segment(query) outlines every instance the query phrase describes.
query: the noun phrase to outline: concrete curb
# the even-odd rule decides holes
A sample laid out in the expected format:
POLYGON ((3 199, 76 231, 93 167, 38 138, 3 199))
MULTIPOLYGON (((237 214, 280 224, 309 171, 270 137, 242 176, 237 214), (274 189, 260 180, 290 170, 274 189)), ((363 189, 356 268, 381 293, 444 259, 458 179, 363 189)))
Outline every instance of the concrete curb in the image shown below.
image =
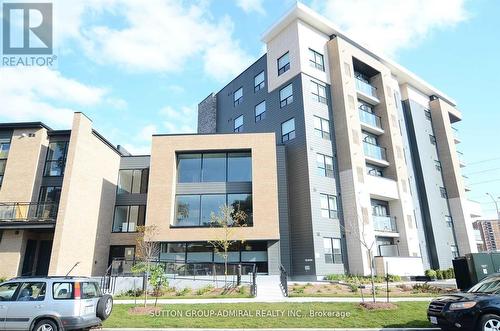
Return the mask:
POLYGON ((257 329, 219 329, 185 328, 160 328, 154 329, 148 328, 105 328, 101 331, 143 331, 147 330, 162 331, 205 331, 203 330, 212 331, 264 331, 279 330, 302 331, 439 331, 439 328, 313 328, 309 329, 303 328, 269 329, 265 329, 261 328, 257 329))
MULTIPOLYGON (((283 297, 279 299, 240 298, 212 299, 159 299, 157 304, 202 304, 225 303, 297 303, 320 302, 344 303, 349 302, 356 303, 361 302, 361 298, 345 297, 297 297, 287 298, 283 297)), ((400 298, 391 298, 389 302, 429 302, 434 298, 428 297, 404 297, 400 298)), ((125 300, 115 299, 114 304, 134 304, 134 300, 125 300)), ((139 299, 135 301, 138 304, 143 304, 145 300, 139 299)), ((381 298, 376 300, 379 302, 385 302, 387 301, 381 298)), ((153 300, 146 301, 151 304, 155 302, 153 300)), ((365 299, 365 301, 371 301, 366 299, 365 299)))

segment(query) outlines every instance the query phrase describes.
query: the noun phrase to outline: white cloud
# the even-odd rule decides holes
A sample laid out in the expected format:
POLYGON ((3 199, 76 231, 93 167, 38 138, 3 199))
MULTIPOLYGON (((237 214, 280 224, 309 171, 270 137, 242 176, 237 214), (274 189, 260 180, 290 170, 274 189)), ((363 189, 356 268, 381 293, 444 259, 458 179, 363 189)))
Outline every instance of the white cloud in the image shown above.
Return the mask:
POLYGON ((150 155, 151 153, 151 148, 150 144, 146 145, 140 145, 124 144, 123 147, 129 152, 133 155, 150 155))
POLYGON ((138 134, 136 138, 138 139, 136 140, 147 141, 151 141, 151 136, 157 132, 157 128, 156 125, 152 124, 150 124, 145 126, 144 126, 138 134))
POLYGON ((372 48, 390 55, 396 54, 399 50, 416 46, 434 30, 451 27, 467 19, 467 12, 465 6, 466 0, 402 0, 348 0, 312 0, 312 7, 334 22, 354 39, 362 42, 372 48))
POLYGON ((264 9, 262 4, 263 0, 237 0, 237 5, 247 13, 249 13, 256 12, 256 13, 264 15, 266 13, 264 9))
POLYGON ((51 70, 46 67, 32 67, 28 68, 20 67, 1 67, 0 72, 0 98, 1 102, 0 115, 3 121, 26 121, 41 120, 46 121, 48 125, 54 125, 66 128, 71 124, 73 112, 101 103, 105 98, 107 90, 102 88, 86 85, 75 80, 64 77, 57 71, 51 70))
POLYGON ((70 37, 78 39, 83 46, 87 55, 98 63, 118 65, 132 71, 151 72, 181 72, 190 60, 202 58, 206 60, 204 67, 207 74, 222 80, 241 70, 250 63, 251 58, 232 37, 234 28, 232 22, 227 16, 220 21, 213 20, 205 1, 192 3, 174 0, 162 1, 158 0, 138 1, 108 0, 100 7, 98 2, 92 1, 86 5, 78 5, 70 17, 76 20, 81 27, 79 33, 74 30, 70 37), (86 11, 110 14, 116 19, 120 20, 120 24, 105 24, 100 21, 98 26, 84 19, 86 11), (228 54, 221 59, 216 57, 222 54, 228 54))
POLYGON ((176 109, 170 106, 166 106, 159 111, 160 115, 166 119, 163 122, 163 126, 167 133, 195 133, 197 126, 197 110, 196 106, 183 106, 178 109, 176 109))

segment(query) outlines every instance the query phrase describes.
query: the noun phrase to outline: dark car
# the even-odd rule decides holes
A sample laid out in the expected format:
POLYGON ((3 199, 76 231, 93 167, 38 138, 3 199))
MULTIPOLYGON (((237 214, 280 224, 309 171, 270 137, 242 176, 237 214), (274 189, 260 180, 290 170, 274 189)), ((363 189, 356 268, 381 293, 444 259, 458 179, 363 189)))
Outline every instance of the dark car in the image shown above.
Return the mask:
POLYGON ((496 274, 482 280, 466 292, 447 295, 435 299, 430 303, 427 314, 430 322, 444 330, 467 330, 496 331, 500 331, 500 274, 496 274))

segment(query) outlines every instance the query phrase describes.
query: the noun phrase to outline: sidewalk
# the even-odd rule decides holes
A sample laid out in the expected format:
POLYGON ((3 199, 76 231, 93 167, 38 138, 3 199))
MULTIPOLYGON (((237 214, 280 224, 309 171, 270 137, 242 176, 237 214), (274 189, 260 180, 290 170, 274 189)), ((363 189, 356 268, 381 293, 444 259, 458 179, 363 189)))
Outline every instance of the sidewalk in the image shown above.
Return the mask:
MULTIPOLYGON (((285 330, 293 331, 428 331, 441 330, 438 328, 323 328, 319 329, 317 328, 313 329, 295 328, 288 328, 285 330)), ((103 328, 102 331, 143 331, 147 330, 162 331, 174 331, 178 330, 187 331, 248 331, 260 331, 283 330, 285 329, 212 329, 206 329, 198 328, 200 329, 186 328, 161 328, 154 329, 146 328, 142 329, 138 328, 103 328)))
MULTIPOLYGON (((157 304, 201 304, 224 303, 253 303, 257 302, 270 303, 280 303, 287 302, 291 303, 302 302, 362 302, 361 298, 353 297, 285 297, 277 298, 259 297, 253 298, 240 298, 210 299, 159 299, 157 304)), ((403 302, 407 301, 416 302, 430 302, 433 297, 402 297, 398 298, 390 298, 390 302, 403 302)), ((116 299, 113 304, 134 304, 134 300, 122 300, 116 299)), ((140 304, 144 303, 144 299, 137 299, 136 303, 140 304)), ((385 298, 379 297, 376 301, 385 302, 385 298)), ((148 303, 154 304, 154 300, 148 300, 148 303)), ((365 298, 365 301, 372 301, 368 298, 365 298)))

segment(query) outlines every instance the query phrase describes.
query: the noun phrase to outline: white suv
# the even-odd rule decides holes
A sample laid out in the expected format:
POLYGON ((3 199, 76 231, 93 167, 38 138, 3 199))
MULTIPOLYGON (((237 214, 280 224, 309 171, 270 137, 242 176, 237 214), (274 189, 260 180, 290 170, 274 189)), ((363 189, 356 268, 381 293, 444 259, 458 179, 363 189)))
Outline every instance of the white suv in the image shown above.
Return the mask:
POLYGON ((15 278, 0 284, 0 330, 56 331, 82 329, 98 326, 111 315, 113 304, 112 296, 101 293, 98 282, 86 277, 24 277, 15 278))

